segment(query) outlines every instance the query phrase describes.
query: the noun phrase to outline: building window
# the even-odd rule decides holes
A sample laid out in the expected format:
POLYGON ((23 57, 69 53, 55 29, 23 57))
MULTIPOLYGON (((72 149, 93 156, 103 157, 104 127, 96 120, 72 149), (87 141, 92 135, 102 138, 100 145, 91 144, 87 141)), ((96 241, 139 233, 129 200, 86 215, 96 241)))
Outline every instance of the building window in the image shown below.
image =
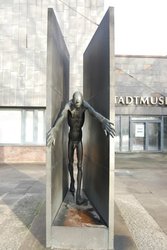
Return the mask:
POLYGON ((121 116, 121 150, 122 152, 126 152, 129 151, 129 116, 121 116))
POLYGON ((165 116, 163 120, 164 121, 163 124, 164 136, 163 134, 164 146, 164 150, 167 151, 167 116, 165 116))
POLYGON ((37 122, 38 131, 37 132, 37 141, 40 145, 41 144, 45 143, 45 132, 44 119, 45 121, 44 112, 42 111, 38 111, 37 122))
POLYGON ((120 138, 121 138, 120 133, 121 129, 120 131, 121 126, 121 122, 120 121, 121 117, 120 116, 116 116, 115 119, 115 128, 116 132, 115 141, 115 151, 117 152, 121 151, 120 138))
POLYGON ((129 151, 129 116, 116 116, 115 123, 116 134, 115 143, 115 151, 118 152, 125 152, 129 151))
POLYGON ((6 144, 27 145, 45 145, 45 110, 43 109, 0 109, 0 144, 6 144))
POLYGON ((34 130, 34 111, 26 111, 25 114, 25 124, 22 125, 25 125, 25 143, 33 143, 34 141, 34 140, 33 136, 35 131, 34 130))
POLYGON ((116 118, 115 126, 116 130, 115 149, 116 152, 141 152, 145 151, 150 152, 154 152, 167 151, 167 116, 126 116, 117 115, 116 118))
POLYGON ((20 144, 21 142, 21 112, 16 110, 15 111, 5 110, 0 110, 0 143, 12 143, 20 144))

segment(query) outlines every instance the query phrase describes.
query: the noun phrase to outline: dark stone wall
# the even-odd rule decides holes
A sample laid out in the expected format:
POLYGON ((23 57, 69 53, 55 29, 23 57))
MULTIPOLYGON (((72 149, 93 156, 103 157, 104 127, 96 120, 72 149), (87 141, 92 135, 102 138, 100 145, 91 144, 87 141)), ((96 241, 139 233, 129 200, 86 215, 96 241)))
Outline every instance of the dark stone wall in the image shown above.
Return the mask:
MULTIPOLYGON (((47 104, 46 125, 47 131, 52 127, 59 113, 65 105, 69 98, 69 55, 61 32, 56 18, 53 9, 48 9, 48 46, 47 50, 48 55, 47 60, 47 104)), ((65 122, 61 128, 56 139, 56 145, 53 147, 47 149, 47 198, 47 212, 47 241, 49 246, 49 238, 51 234, 51 224, 62 202, 68 187, 67 159, 67 137, 68 139, 67 130, 67 126, 65 122)))
MULTIPOLYGON (((94 107, 96 111, 100 113, 107 118, 111 119, 110 110, 110 104, 114 111, 114 93, 112 93, 112 101, 111 98, 111 87, 114 83, 113 71, 114 69, 114 56, 113 45, 114 41, 111 14, 112 9, 109 9, 99 26, 86 50, 84 54, 84 98, 94 107)), ((86 121, 84 129, 84 181, 83 185, 85 192, 107 225, 109 224, 109 190, 110 156, 110 150, 109 146, 110 142, 109 138, 105 136, 101 124, 94 118, 90 116, 87 111, 86 117, 86 121)))

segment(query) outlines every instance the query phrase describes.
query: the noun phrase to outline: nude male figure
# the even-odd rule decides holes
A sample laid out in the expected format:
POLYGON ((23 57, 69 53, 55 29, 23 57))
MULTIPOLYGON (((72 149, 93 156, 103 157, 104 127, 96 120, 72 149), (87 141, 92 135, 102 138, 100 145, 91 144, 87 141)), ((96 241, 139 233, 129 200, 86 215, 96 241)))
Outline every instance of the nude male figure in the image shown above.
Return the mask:
POLYGON ((77 158, 77 184, 76 199, 76 203, 79 205, 83 204, 86 200, 81 197, 81 192, 82 170, 83 149, 82 140, 82 128, 84 123, 85 117, 85 112, 86 110, 98 120, 102 125, 103 131, 104 129, 105 134, 114 137, 115 131, 111 122, 100 114, 94 110, 92 106, 87 102, 83 99, 83 95, 79 92, 75 92, 72 99, 65 106, 61 114, 58 118, 53 128, 48 132, 47 143, 48 146, 55 145, 56 136, 63 121, 67 119, 70 130, 69 130, 68 153, 68 167, 70 175, 71 182, 70 183, 70 192, 74 195, 75 191, 75 187, 74 182, 75 184, 73 169, 74 154, 74 150, 76 150, 77 158))

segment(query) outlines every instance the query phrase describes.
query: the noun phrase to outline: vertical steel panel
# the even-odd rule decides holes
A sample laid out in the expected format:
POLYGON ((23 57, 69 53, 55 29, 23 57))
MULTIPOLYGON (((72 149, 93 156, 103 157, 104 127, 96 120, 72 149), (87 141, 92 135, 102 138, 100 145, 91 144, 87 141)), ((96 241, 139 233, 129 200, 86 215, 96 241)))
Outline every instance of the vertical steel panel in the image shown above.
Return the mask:
MULTIPOLYGON (((100 123, 88 114, 87 113, 84 134, 84 189, 88 197, 103 219, 109 228, 109 249, 112 249, 113 245, 113 228, 114 212, 113 208, 114 200, 114 140, 105 136, 100 123)), ((114 13, 113 8, 109 8, 93 37, 88 46, 84 54, 84 82, 83 86, 84 90, 84 97, 96 110, 107 118, 112 120, 114 123, 115 117, 115 97, 114 58, 114 13)))
MULTIPOLYGON (((69 55, 60 29, 55 15, 53 9, 48 9, 48 32, 47 65, 47 96, 46 125, 46 131, 48 131, 53 125, 58 114, 68 100, 69 98, 69 55)), ((51 246, 51 225, 54 218, 62 202, 68 187, 67 158, 66 150, 68 134, 67 136, 67 125, 63 124, 63 125, 59 132, 57 137, 55 146, 51 148, 47 148, 47 170, 46 193, 46 213, 47 235, 47 246, 51 246)))

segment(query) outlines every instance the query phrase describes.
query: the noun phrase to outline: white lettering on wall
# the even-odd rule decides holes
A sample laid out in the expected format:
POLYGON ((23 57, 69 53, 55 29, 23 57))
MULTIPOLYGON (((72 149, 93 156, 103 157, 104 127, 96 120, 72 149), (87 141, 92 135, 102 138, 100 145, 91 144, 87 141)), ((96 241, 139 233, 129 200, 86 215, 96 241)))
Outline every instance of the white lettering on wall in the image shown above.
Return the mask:
POLYGON ((147 97, 137 96, 115 96, 115 104, 128 105, 149 105, 154 106, 152 105, 166 106, 167 104, 167 97, 163 96, 157 97, 151 97, 145 96, 147 97))

